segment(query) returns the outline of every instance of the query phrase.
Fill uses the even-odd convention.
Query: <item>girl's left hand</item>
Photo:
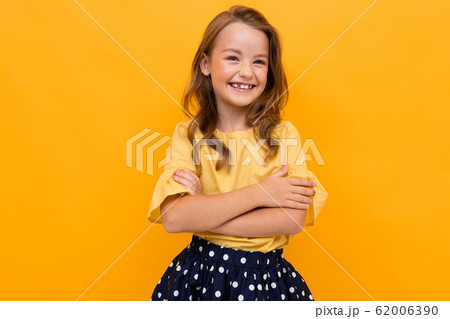
[[[173,177],[175,181],[184,186],[191,195],[202,195],[201,183],[199,178],[191,171],[187,169],[182,170],[184,171],[176,171]]]

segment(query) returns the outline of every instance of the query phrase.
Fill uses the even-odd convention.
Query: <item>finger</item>
[[[191,185],[193,183],[179,174],[174,174],[174,180],[181,184]]]
[[[315,195],[315,191],[313,188],[302,186],[293,186],[290,190],[292,193],[297,194],[303,195],[306,196],[313,196]]]
[[[191,184],[195,183],[196,179],[190,175],[186,172],[181,171],[177,171],[175,174],[175,176],[177,176],[183,179],[191,182]]]
[[[293,194],[286,199],[291,200],[300,203],[311,204],[313,203],[313,199],[309,198],[309,197],[296,194]]]
[[[196,174],[191,171],[187,169],[186,168],[183,172],[185,173],[186,178],[187,178],[193,182],[197,182],[199,179]]]
[[[313,187],[315,186],[314,182],[310,181],[307,180],[303,178],[293,177],[288,177],[289,180],[292,186],[293,185],[298,186]]]
[[[283,207],[299,209],[308,209],[309,205],[305,203],[300,203],[296,201],[294,201],[288,200],[286,205],[284,206]]]
[[[192,183],[196,183],[199,179],[196,174],[187,169],[183,170],[185,171],[177,171],[177,175],[179,175],[192,182]]]

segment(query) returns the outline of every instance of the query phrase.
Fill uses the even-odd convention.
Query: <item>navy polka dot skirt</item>
[[[283,248],[278,249],[265,253],[254,251],[247,251],[220,246],[203,239],[194,234],[191,243],[174,258],[153,291],[151,301],[175,300],[194,301],[218,300],[237,301],[261,301],[265,300],[276,301],[301,300],[310,301],[314,300],[312,295],[305,281],[290,263],[283,258]]]

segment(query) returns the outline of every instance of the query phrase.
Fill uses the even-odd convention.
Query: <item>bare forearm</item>
[[[257,208],[236,217],[220,225],[208,230],[211,232],[235,236],[246,237],[262,237],[295,234],[301,232],[304,226],[306,210],[301,210],[286,208],[283,209],[279,208]]]
[[[161,208],[167,211],[165,220],[173,232],[201,232],[219,226],[227,221],[247,212],[259,206],[259,200],[260,192],[256,185],[250,185],[239,189],[224,193],[212,195],[190,195],[182,197],[175,201],[170,205]]]

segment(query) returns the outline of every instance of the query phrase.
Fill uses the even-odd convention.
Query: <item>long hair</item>
[[[228,172],[230,168],[229,160],[230,156],[229,150],[223,142],[214,134],[218,118],[218,114],[214,92],[210,76],[205,76],[201,71],[200,64],[203,53],[207,55],[212,52],[217,37],[222,30],[228,25],[235,22],[241,22],[265,33],[269,41],[269,51],[267,80],[266,87],[259,97],[248,106],[248,111],[246,115],[246,124],[251,126],[256,139],[265,139],[265,143],[261,146],[265,149],[264,161],[276,155],[280,145],[270,143],[272,131],[281,122],[280,113],[288,101],[287,81],[281,60],[281,44],[277,30],[269,24],[265,17],[255,9],[243,6],[235,5],[228,10],[220,13],[210,22],[205,31],[193,61],[191,69],[190,80],[183,94],[182,103],[184,110],[195,120],[190,123],[187,132],[189,141],[193,144],[194,134],[198,126],[203,135],[202,139],[197,145],[201,145],[204,140],[215,140],[216,146],[223,150],[223,156],[216,161],[216,171],[226,166]],[[197,175],[201,176],[201,163],[195,163],[197,170]],[[210,141],[206,144],[214,149]],[[195,109],[191,113],[191,107]],[[200,153],[194,150],[194,154]]]

